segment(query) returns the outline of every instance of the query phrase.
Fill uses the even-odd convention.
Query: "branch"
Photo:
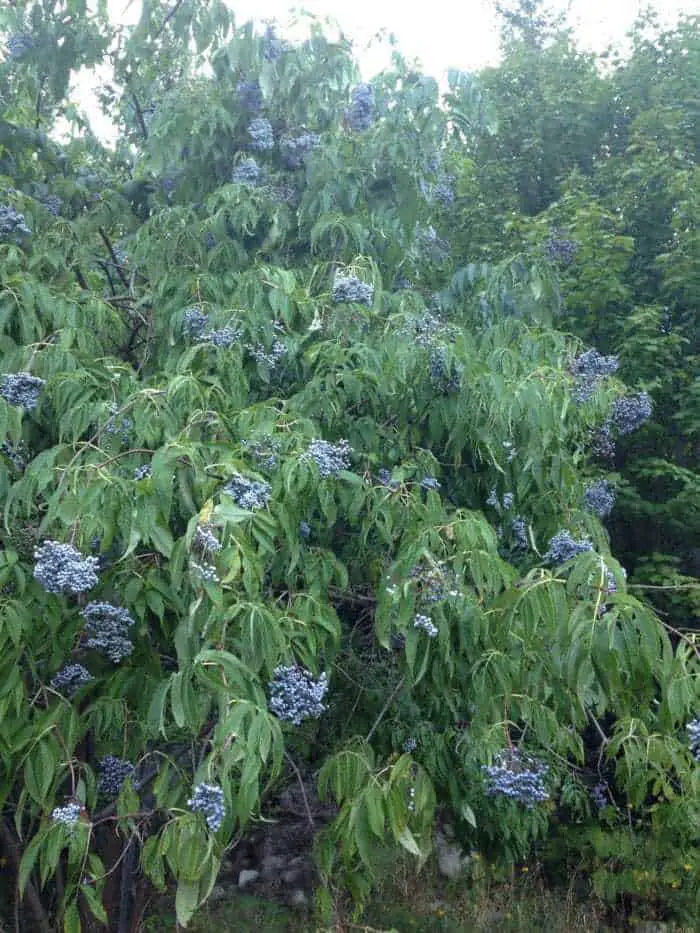
[[[101,237],[112,259],[112,261],[125,288],[129,289],[130,288],[128,279],[123,274],[121,266],[118,261],[115,251],[107,234],[102,227],[98,228]]]
[[[305,790],[301,774],[297,766],[289,754],[284,750],[284,756],[291,766],[295,773],[298,780],[299,785],[309,824],[312,831],[315,831],[315,825]]]
[[[403,686],[405,681],[405,676],[402,676],[392,692],[387,699],[378,716],[367,735],[365,741],[369,742],[384,717],[395,697]]]
[[[26,896],[35,921],[38,933],[51,933],[51,927],[48,916],[41,903],[39,896],[30,878],[27,883],[24,892]],[[21,857],[19,844],[5,820],[0,819],[0,837],[3,843],[3,847],[7,853],[17,873],[19,873]],[[21,894],[17,888],[16,903],[19,904]]]
[[[76,278],[78,282],[82,289],[89,291],[89,287],[87,282],[79,266],[76,266],[74,270]]]
[[[131,95],[134,105],[138,122],[144,139],[148,139],[148,131],[138,99],[134,91],[131,91]]]
[[[160,28],[156,32],[153,39],[157,39],[162,33],[168,24],[176,14],[181,6],[184,0],[176,0],[174,5],[166,16]]]

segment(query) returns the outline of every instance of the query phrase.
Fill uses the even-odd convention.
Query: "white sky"
[[[370,78],[390,61],[390,50],[371,40],[381,31],[392,32],[398,41],[398,48],[405,57],[419,59],[425,72],[441,80],[450,66],[470,72],[496,62],[498,57],[498,31],[494,0],[432,0],[416,3],[406,0],[306,0],[302,7],[280,0],[227,0],[240,24],[249,19],[276,19],[282,35],[291,10],[304,10],[319,16],[334,18],[356,45],[356,52],[364,78]],[[550,5],[569,10],[569,22],[574,25],[579,43],[584,47],[600,51],[611,42],[623,43],[625,33],[641,9],[648,5],[644,0],[555,0]],[[74,98],[89,114],[95,130],[100,136],[111,135],[95,104],[92,92],[96,78],[83,75],[76,84]],[[700,0],[652,0],[664,22],[671,23],[682,13],[698,12]],[[113,20],[126,24],[137,22],[142,0],[108,0]]]

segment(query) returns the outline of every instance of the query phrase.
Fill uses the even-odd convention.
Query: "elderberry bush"
[[[212,832],[217,832],[223,823],[225,816],[224,794],[221,787],[206,783],[200,783],[194,787],[193,796],[187,801],[187,805],[194,813],[202,813],[205,818],[207,825]]]
[[[272,680],[268,683],[270,711],[281,720],[290,722],[297,727],[306,719],[318,719],[326,709],[323,701],[328,689],[327,676],[324,672],[316,680],[308,669],[297,665],[292,666],[279,666],[275,668]]]
[[[130,761],[111,755],[107,755],[101,759],[98,769],[97,791],[107,798],[113,799],[119,796],[125,780],[134,773],[135,767]]]
[[[80,614],[86,621],[85,632],[88,636],[84,643],[84,647],[105,654],[115,665],[133,652],[133,644],[128,636],[129,630],[134,624],[134,620],[127,610],[113,605],[107,602],[90,602]]]
[[[584,500],[586,509],[602,518],[607,517],[611,513],[614,506],[616,497],[615,492],[609,481],[605,479],[601,479],[587,486],[584,492]]]
[[[262,91],[258,80],[247,80],[243,79],[238,82],[236,90],[239,103],[245,109],[252,112],[258,112],[262,109],[264,101]]]
[[[93,588],[98,582],[97,570],[99,566],[99,559],[93,556],[86,557],[70,544],[65,544],[52,540],[47,540],[34,554],[35,559],[34,576],[47,592],[56,594],[71,593],[81,593]]]
[[[251,140],[250,147],[258,151],[267,151],[274,148],[274,134],[272,125],[265,117],[257,117],[247,126],[247,133]]]
[[[232,497],[241,508],[248,510],[253,510],[265,507],[270,499],[272,490],[269,483],[248,478],[236,472],[223,487],[223,491]]]
[[[562,530],[550,539],[548,549],[543,558],[545,562],[554,565],[558,565],[567,562],[582,553],[593,550],[592,543],[584,539],[577,541],[573,538],[569,531]]]
[[[700,718],[695,718],[686,725],[686,729],[688,737],[689,749],[694,758],[698,762],[700,762]]]
[[[263,172],[253,157],[248,157],[233,168],[231,178],[232,183],[244,185],[250,187],[256,187],[261,183]]]
[[[79,803],[71,802],[62,807],[55,807],[50,815],[52,820],[63,824],[70,828],[74,828],[80,818],[81,812],[81,807]]]
[[[305,132],[296,137],[288,136],[284,136],[280,142],[280,150],[283,163],[287,169],[294,170],[301,168],[305,163],[310,153],[320,144],[321,138],[319,134]]]
[[[548,771],[547,765],[535,759],[521,755],[516,749],[505,749],[496,756],[495,763],[490,766],[483,765],[481,769],[485,779],[486,791],[489,796],[502,796],[515,801],[530,809],[539,803],[548,800],[550,796],[543,782]]]
[[[346,119],[353,131],[360,132],[367,130],[375,121],[375,109],[374,90],[370,84],[362,83],[353,88],[351,92],[351,104],[346,113]]]
[[[325,478],[336,475],[343,470],[350,469],[350,457],[353,451],[346,440],[341,440],[335,444],[319,439],[313,439],[309,446],[302,456],[303,459],[312,459],[317,464],[321,478]]]
[[[33,411],[36,408],[41,390],[45,384],[45,381],[26,372],[21,372],[12,374],[3,374],[0,386],[0,395],[11,405]]]
[[[335,304],[346,303],[356,303],[371,306],[374,298],[374,286],[363,282],[353,275],[345,276],[336,273],[332,289],[332,299]]]
[[[90,683],[94,678],[84,666],[78,663],[72,663],[65,666],[60,670],[56,674],[50,681],[50,687],[55,691],[67,697],[71,697],[82,687]]]

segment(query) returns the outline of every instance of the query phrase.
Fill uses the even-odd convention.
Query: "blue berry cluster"
[[[262,170],[255,160],[251,157],[244,160],[234,167],[231,177],[232,183],[244,185],[250,187],[256,187],[261,183],[262,177]]]
[[[39,200],[46,210],[55,217],[59,216],[62,208],[63,201],[58,195],[52,194],[48,194],[41,197]]]
[[[221,550],[222,546],[220,541],[213,532],[212,527],[208,522],[203,524],[198,524],[195,532],[194,541],[195,545],[202,551],[207,554],[215,553]]]
[[[51,818],[56,822],[61,823],[70,828],[74,828],[80,818],[82,808],[79,803],[71,802],[62,807],[57,807],[52,811]]]
[[[570,265],[574,260],[579,247],[575,241],[559,236],[552,234],[545,242],[544,246],[545,254],[550,262],[565,265]]]
[[[569,531],[563,529],[550,539],[548,550],[545,554],[543,559],[548,563],[555,565],[564,563],[572,559],[582,553],[593,550],[592,543],[584,539],[577,541],[573,538]]]
[[[257,117],[247,126],[247,133],[251,140],[251,148],[260,151],[267,151],[274,148],[274,134],[272,125],[265,117]]]
[[[217,832],[223,823],[225,816],[224,794],[221,787],[205,783],[200,783],[194,787],[193,796],[187,802],[188,807],[194,812],[202,813],[206,820],[207,825],[212,832]]]
[[[237,85],[237,94],[238,100],[241,106],[251,112],[258,112],[262,109],[264,101],[262,91],[258,80],[249,80],[241,79]]]
[[[502,509],[507,512],[512,506],[514,501],[514,494],[511,492],[504,493],[502,500],[499,501],[496,488],[492,488],[486,501],[486,504],[498,509]]]
[[[615,457],[616,443],[613,435],[612,424],[607,420],[592,437],[591,446],[593,454],[604,459],[611,460]]]
[[[48,593],[81,593],[93,588],[98,582],[97,571],[99,564],[99,559],[93,556],[85,557],[73,546],[48,539],[34,554],[35,559],[34,576]]]
[[[353,275],[345,276],[336,273],[332,289],[332,298],[334,303],[356,303],[371,306],[374,298],[374,285],[365,283]]]
[[[600,782],[593,787],[591,791],[591,797],[595,806],[600,810],[607,806],[609,802],[608,797],[608,789],[606,783]]]
[[[527,550],[529,547],[529,540],[527,528],[527,524],[523,518],[519,516],[511,521],[511,532],[514,538],[515,546],[519,549]]]
[[[19,32],[8,37],[7,42],[7,46],[8,52],[11,58],[17,60],[22,58],[25,54],[33,49],[35,45],[32,35],[26,32]]]
[[[433,226],[417,230],[417,245],[424,259],[437,264],[441,264],[445,262],[449,256],[451,247],[449,241],[439,235]]]
[[[548,800],[550,796],[543,782],[549,768],[544,763],[528,757],[524,757],[515,749],[505,749],[497,756],[493,765],[481,767],[485,779],[488,796],[503,796],[518,802],[531,809],[538,803]]]
[[[408,737],[404,743],[403,748],[404,753],[411,753],[416,750],[418,745],[417,740],[413,737]]]
[[[151,477],[152,473],[152,468],[150,464],[144,464],[134,469],[133,476],[134,481],[140,481]]]
[[[305,540],[309,539],[311,535],[311,527],[308,522],[302,520],[299,524],[299,533],[301,537]]]
[[[134,620],[126,609],[115,606],[110,603],[97,601],[89,603],[79,614],[86,620],[85,631],[88,636],[84,643],[84,647],[104,653],[115,665],[133,652],[133,644],[128,636],[129,630],[134,624]]]
[[[689,749],[694,758],[698,762],[700,762],[700,718],[695,718],[686,725],[686,729],[689,743]]]
[[[454,188],[453,188],[455,177],[441,173],[438,178],[432,192],[433,199],[443,206],[447,207],[452,205],[455,199]]]
[[[447,348],[439,345],[432,350],[430,358],[430,381],[434,388],[442,394],[453,394],[459,392],[461,385],[462,367],[453,363],[448,363]]]
[[[274,671],[273,677],[268,686],[270,695],[269,704],[270,711],[281,720],[288,721],[297,726],[306,719],[318,719],[326,709],[323,701],[328,689],[327,676],[324,672],[316,680],[308,669],[297,665],[292,666],[278,666]]]
[[[109,407],[110,416],[105,425],[104,429],[107,434],[112,435],[120,435],[121,442],[125,445],[129,444],[132,431],[134,427],[133,420],[129,418],[119,414],[119,407],[116,403],[112,403]]]
[[[607,517],[611,512],[615,504],[616,497],[614,489],[608,480],[601,479],[587,486],[584,492],[584,500],[586,509],[602,518]]]
[[[413,288],[413,283],[410,279],[405,276],[401,275],[397,275],[394,281],[394,290],[408,290]]]
[[[278,61],[285,50],[285,46],[282,40],[277,37],[275,29],[273,25],[267,25],[263,39],[263,55],[266,60],[272,62]]]
[[[269,351],[261,344],[247,344],[246,349],[257,363],[263,365],[274,368],[281,358],[286,354],[287,350],[286,346],[278,340],[274,340]]]
[[[427,634],[429,638],[434,638],[438,633],[438,628],[435,626],[430,617],[420,613],[415,615],[414,620],[414,628],[421,629]]]
[[[642,392],[637,395],[618,399],[613,405],[610,415],[610,421],[621,437],[637,430],[652,414],[652,404],[651,399],[647,392]]]
[[[429,490],[437,490],[441,488],[441,483],[435,478],[430,476],[426,476],[421,479],[419,484],[422,489]]]
[[[80,688],[91,682],[94,678],[84,666],[78,663],[72,663],[65,666],[54,676],[50,682],[50,687],[55,691],[69,697],[73,696]]]
[[[410,570],[409,575],[416,589],[418,602],[424,605],[434,604],[460,595],[459,584],[453,571],[442,564],[430,565],[426,561],[422,561]]]
[[[12,374],[3,374],[0,386],[0,394],[9,404],[29,410],[35,410],[41,390],[45,384],[45,381],[26,372],[20,372]]]
[[[319,134],[305,132],[296,137],[288,136],[283,137],[280,143],[280,149],[284,165],[287,169],[294,170],[301,168],[305,163],[310,153],[320,144],[321,138]]]
[[[396,480],[392,480],[391,471],[386,468],[380,468],[377,474],[377,479],[380,484],[392,490],[396,490],[400,488],[400,483]]]
[[[224,487],[224,492],[231,496],[241,508],[251,510],[262,508],[268,503],[272,491],[269,483],[247,478],[236,472]]]
[[[241,440],[241,445],[249,451],[262,469],[269,471],[276,469],[278,465],[278,457],[281,447],[280,443],[276,441],[269,435],[265,435],[263,439],[256,441]]]
[[[303,459],[312,459],[318,465],[320,476],[324,478],[336,475],[343,470],[350,469],[350,457],[353,451],[346,440],[341,440],[335,444],[314,438],[303,455]]]
[[[235,328],[228,326],[219,329],[210,331],[202,338],[202,342],[207,342],[218,348],[228,349],[239,340],[242,332],[239,328]]]
[[[420,315],[413,316],[397,331],[400,335],[408,338],[419,346],[425,348],[431,348],[438,339],[449,335],[449,326],[433,314],[427,311]]]
[[[603,356],[592,348],[577,356],[571,366],[570,371],[574,377],[573,397],[577,403],[585,402],[592,397],[598,384],[602,379],[612,376],[617,370],[620,362],[616,356]]]
[[[374,90],[371,85],[364,83],[352,88],[350,108],[346,112],[346,119],[353,131],[360,132],[367,130],[375,121],[375,109]]]
[[[0,450],[10,461],[15,469],[20,473],[25,470],[27,462],[27,451],[25,445],[21,442],[15,446],[8,440],[4,440],[0,445]]]
[[[134,766],[130,761],[111,755],[107,755],[100,760],[98,771],[97,791],[107,798],[116,798],[120,793],[124,782],[135,770]]]
[[[190,561],[190,568],[203,582],[218,583],[219,581],[218,573],[215,565],[208,563],[197,563],[194,561]]]

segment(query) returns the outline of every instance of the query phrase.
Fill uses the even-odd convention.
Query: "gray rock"
[[[460,846],[453,842],[449,842],[439,829],[435,834],[435,849],[438,860],[438,870],[442,876],[451,879],[456,879],[461,875],[466,865],[470,861],[469,856],[465,855]]]
[[[260,872],[250,869],[245,869],[240,872],[238,879],[238,887],[243,888],[257,880],[260,875]]]
[[[296,889],[289,893],[288,902],[291,906],[302,907],[300,906],[306,906],[309,902],[308,897],[304,891],[300,889]]]

